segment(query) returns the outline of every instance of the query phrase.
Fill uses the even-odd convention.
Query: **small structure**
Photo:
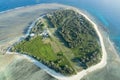
[[[35,35],[36,34],[32,33],[31,32],[30,37],[34,37]]]
[[[46,31],[48,30],[44,30],[40,35],[44,37],[42,38],[45,38],[49,36],[48,32]]]

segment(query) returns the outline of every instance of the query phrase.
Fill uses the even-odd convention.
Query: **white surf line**
[[[19,38],[18,41],[14,42],[17,43],[18,43],[22,41],[23,39],[24,38],[25,38],[29,35],[31,30],[35,25],[36,22],[45,16],[46,15],[43,15],[38,18],[33,22],[32,23],[29,27],[26,34]],[[14,46],[12,45],[9,47],[8,48],[6,52],[6,54],[12,54],[10,51],[10,49]]]
[[[91,66],[90,68],[87,69],[80,72],[78,72],[78,74],[76,75],[76,77],[78,77],[76,80],[78,80],[80,79],[88,73],[98,69],[103,68],[107,64],[107,52],[106,52],[106,49],[105,49],[103,38],[99,30],[98,29],[97,25],[90,18],[88,18],[89,17],[84,14],[79,10],[73,7],[71,7],[67,9],[73,9],[74,11],[77,11],[79,14],[83,15],[89,21],[93,24],[93,26],[98,36],[100,41],[101,47],[102,47],[102,59],[101,60],[100,63],[97,64],[93,66]],[[75,77],[75,76],[72,76]],[[78,78],[80,78],[78,79]],[[74,79],[73,79],[74,80]]]
[[[45,65],[31,57],[27,55],[23,54],[20,54],[32,62],[39,67],[44,70],[49,74],[59,80],[79,80],[84,76],[88,74],[88,73],[93,71],[104,67],[107,63],[107,55],[104,44],[103,39],[103,38],[97,27],[97,25],[84,14],[82,12],[75,8],[71,8],[76,11],[80,14],[84,16],[85,18],[93,24],[95,31],[96,29],[96,33],[97,33],[100,40],[101,45],[102,49],[102,61],[101,59],[100,63],[96,64],[97,65],[92,66],[85,70],[83,70],[79,72],[75,75],[69,76],[65,76],[61,74],[56,72],[53,70],[49,68]],[[31,25],[31,26],[28,31],[29,32],[32,27],[33,26],[35,25]],[[33,24],[35,24],[34,22]]]

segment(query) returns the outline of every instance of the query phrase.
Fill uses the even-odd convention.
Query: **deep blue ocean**
[[[28,6],[37,4],[46,3],[57,3],[69,5],[82,9],[86,10],[87,11],[97,19],[101,22],[102,22],[103,26],[104,24],[105,26],[110,32],[110,37],[113,41],[117,47],[117,48],[120,52],[120,4],[119,6],[120,0],[0,0],[0,12],[5,11],[11,9],[13,9],[17,7]]]

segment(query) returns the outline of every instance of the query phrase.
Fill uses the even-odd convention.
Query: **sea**
[[[2,12],[13,9],[20,7],[30,6],[33,5],[47,3],[58,3],[72,6],[85,10],[93,16],[102,23],[105,27],[106,28],[108,29],[110,38],[113,42],[115,45],[117,50],[120,52],[120,4],[119,6],[120,0],[0,0],[0,12]]]

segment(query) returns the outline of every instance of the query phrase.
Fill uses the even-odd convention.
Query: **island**
[[[48,67],[61,74],[70,76],[71,75],[76,74],[84,69],[86,69],[100,62],[102,57],[102,52],[99,38],[93,26],[90,21],[89,21],[82,15],[75,11],[71,9],[58,9],[58,10],[48,13],[41,17],[30,30],[29,34],[22,40],[19,42],[13,45],[10,50],[12,52],[17,52],[21,54],[25,54],[30,56],[42,63],[46,65]]]

